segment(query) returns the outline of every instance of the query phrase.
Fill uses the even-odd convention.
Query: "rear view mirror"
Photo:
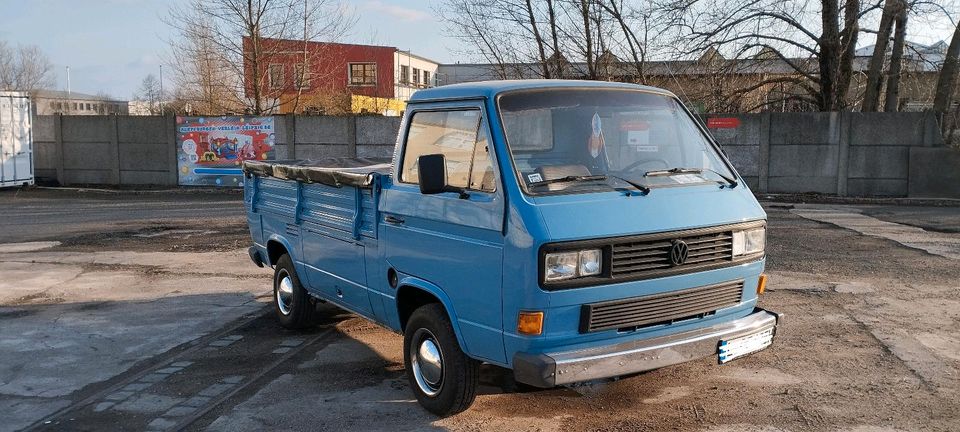
[[[445,156],[441,154],[429,154],[418,157],[418,170],[420,190],[422,194],[436,194],[444,192],[456,192],[460,194],[460,198],[466,198],[468,196],[463,188],[449,186],[447,183],[446,165]]]

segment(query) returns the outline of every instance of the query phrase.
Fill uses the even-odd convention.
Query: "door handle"
[[[386,223],[397,225],[399,225],[404,223],[404,219],[391,215],[386,215],[384,219]]]

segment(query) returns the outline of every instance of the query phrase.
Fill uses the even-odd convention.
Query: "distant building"
[[[307,112],[332,112],[336,110],[397,115],[404,109],[404,103],[416,89],[435,86],[438,63],[394,47],[290,40],[266,39],[261,41],[264,52],[271,53],[258,65],[260,81],[254,84],[254,66],[247,60],[245,67],[245,93],[248,98],[252,97],[256,88],[262,96],[273,101],[278,113]],[[244,50],[251,53],[253,49],[249,38],[244,38]]]
[[[726,59],[718,51],[710,49],[696,59],[673,61],[647,61],[641,65],[619,59],[609,51],[602,54],[596,63],[598,79],[627,82],[639,82],[667,89],[689,101],[699,112],[805,111],[812,109],[810,105],[789,96],[803,93],[797,71],[775,53],[770,51],[762,51],[752,58]],[[898,105],[901,111],[920,111],[932,107],[939,70],[945,58],[947,43],[941,42],[929,46],[908,42],[904,51]],[[439,64],[436,78],[439,85],[498,79],[530,79],[543,77],[538,63],[487,64],[481,63]],[[856,50],[848,102],[854,107],[859,105],[863,96],[869,60],[873,52],[873,45]],[[555,78],[585,79],[589,77],[587,63],[567,61],[561,57],[551,61],[550,67]],[[813,59],[792,59],[789,61],[813,73],[817,73],[818,65]]]
[[[37,90],[30,93],[33,106],[33,112],[37,115],[63,114],[68,115],[105,115],[112,114],[127,115],[129,111],[128,102],[100,96],[73,92],[49,90]]]

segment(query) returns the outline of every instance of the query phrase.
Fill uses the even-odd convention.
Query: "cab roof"
[[[502,93],[521,90],[560,88],[584,88],[640,90],[662,94],[669,96],[674,96],[671,92],[659,88],[634,84],[602,81],[572,80],[539,79],[535,80],[508,80],[482,81],[447,85],[416,91],[407,102],[411,103],[426,102],[455,99],[466,99],[493,98]]]

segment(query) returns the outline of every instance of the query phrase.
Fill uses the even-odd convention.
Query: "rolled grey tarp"
[[[242,168],[245,175],[251,175],[298,181],[306,183],[319,183],[337,187],[348,185],[362,187],[368,187],[372,184],[374,174],[389,175],[391,166],[390,158],[326,158],[313,160],[281,160],[259,161],[248,160],[243,162]]]

